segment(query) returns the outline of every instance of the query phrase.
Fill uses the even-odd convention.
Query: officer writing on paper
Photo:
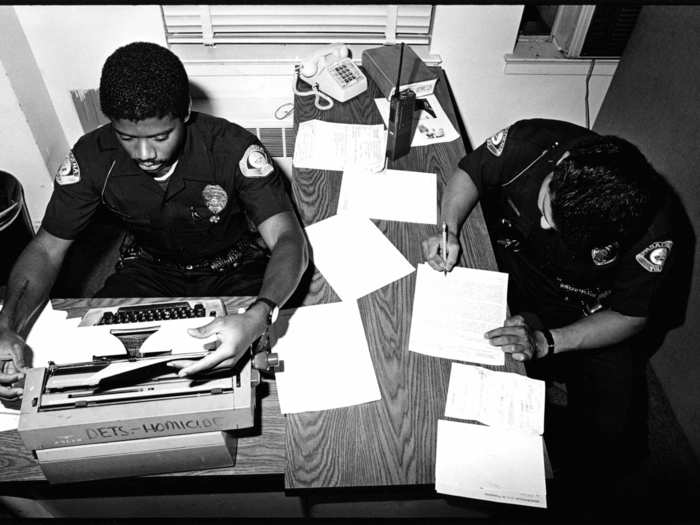
[[[621,138],[598,135],[582,127],[559,121],[537,119],[520,121],[494,135],[473,152],[462,159],[447,186],[442,201],[442,218],[448,226],[447,254],[442,254],[440,235],[426,239],[422,245],[425,258],[434,270],[454,269],[460,250],[457,234],[477,201],[481,201],[500,270],[509,273],[509,307],[512,314],[501,327],[485,333],[489,341],[525,364],[530,377],[566,383],[568,395],[564,426],[568,432],[549,443],[553,464],[560,450],[562,472],[590,472],[599,467],[627,467],[647,454],[645,357],[634,341],[646,325],[656,291],[664,284],[673,242],[670,220],[669,197],[657,174],[636,147]]]
[[[22,360],[26,320],[46,300],[69,246],[101,205],[120,217],[136,242],[123,254],[117,271],[107,279],[97,297],[157,297],[257,295],[257,299],[245,313],[228,315],[190,333],[198,338],[218,334],[219,348],[198,362],[177,362],[182,376],[218,365],[234,364],[248,346],[265,331],[272,313],[291,296],[308,262],[306,242],[281,177],[258,139],[241,127],[223,119],[191,111],[188,77],[181,62],[172,52],[156,44],[137,42],[118,49],[104,63],[100,84],[100,104],[110,122],[80,138],[57,171],[53,193],[39,232],[20,257],[10,276],[5,307],[0,316],[0,360]]]

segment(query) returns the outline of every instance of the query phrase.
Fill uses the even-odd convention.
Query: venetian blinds
[[[349,4],[345,5],[161,5],[168,43],[174,44],[194,43],[209,45],[228,43],[326,43],[333,42],[378,44],[402,41],[408,44],[429,44],[433,9],[431,5],[388,5],[384,4],[366,5]]]

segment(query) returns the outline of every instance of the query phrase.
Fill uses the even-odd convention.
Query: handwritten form
[[[293,166],[300,168],[320,169],[340,171],[347,167],[356,167],[369,168],[377,171],[383,168],[385,162],[387,133],[383,125],[367,125],[332,123],[319,120],[309,120],[299,124],[295,144],[293,160]]]
[[[438,419],[435,488],[439,493],[505,503],[546,508],[546,491],[542,437],[529,432],[515,433],[508,429]]]
[[[506,318],[507,306],[507,273],[456,267],[445,275],[424,263],[418,265],[408,350],[428,355],[459,361],[464,361],[492,365],[504,365],[504,352],[490,344],[483,334],[489,330],[502,326]]]
[[[544,429],[545,383],[514,373],[494,371],[481,367],[452,363],[445,413],[446,417],[468,420],[475,420],[490,426],[506,427],[542,435]]]
[[[338,213],[355,213],[369,218],[428,224],[437,224],[437,184],[436,175],[432,173],[392,170],[386,170],[375,173],[357,169],[346,169],[343,174],[339,197]]]
[[[272,329],[273,334],[272,349],[284,362],[284,371],[275,373],[280,407],[282,414],[324,410],[349,406],[379,400],[381,396],[357,303],[353,301],[316,305],[283,311]]]
[[[369,219],[350,215],[339,214],[306,227],[307,237],[312,248],[314,264],[323,275],[333,289],[343,301],[352,301],[382,287],[415,271],[413,267],[398,250]]]

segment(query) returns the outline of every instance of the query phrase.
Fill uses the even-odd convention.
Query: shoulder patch
[[[502,153],[505,146],[506,141],[509,129],[508,126],[486,140],[486,145],[489,151],[495,156],[499,157]]]
[[[58,185],[70,185],[79,182],[81,177],[78,163],[72,151],[71,150],[58,168],[56,173],[55,180]]]
[[[257,144],[252,144],[247,149],[239,162],[239,166],[243,176],[252,178],[257,177],[265,177],[271,173],[274,169],[266,151],[263,147]]]
[[[670,240],[666,241],[661,241],[652,243],[634,257],[642,267],[648,271],[653,273],[662,272],[664,264],[667,259],[673,244],[673,241]]]

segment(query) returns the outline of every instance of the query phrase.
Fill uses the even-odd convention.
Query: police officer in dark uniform
[[[561,473],[586,479],[603,471],[623,472],[647,454],[645,354],[636,342],[654,308],[654,296],[664,282],[673,243],[668,195],[662,181],[635,146],[617,137],[602,137],[582,127],[560,121],[535,119],[520,121],[494,135],[473,152],[461,160],[443,195],[441,214],[449,229],[447,253],[441,254],[440,235],[424,240],[423,251],[427,261],[435,270],[453,269],[460,251],[457,235],[472,208],[480,199],[500,270],[510,274],[508,300],[511,314],[502,327],[489,331],[484,337],[517,360],[526,361],[528,376],[566,384],[569,399],[563,420],[558,419],[563,432],[556,431],[548,408],[545,436],[554,465]]]
[[[69,246],[102,205],[120,217],[134,240],[123,252],[116,273],[109,277],[97,297],[153,297],[258,295],[246,313],[225,316],[191,332],[196,338],[218,334],[219,348],[198,362],[174,362],[184,376],[220,364],[233,364],[275,317],[279,307],[292,295],[308,262],[306,243],[281,176],[257,138],[236,124],[201,113],[192,112],[188,78],[181,62],[172,52],[156,44],[137,42],[118,49],[105,61],[100,82],[101,109],[111,122],[80,138],[57,171],[54,190],[38,234],[18,260],[10,278],[5,308],[0,315],[0,360],[15,364],[24,347],[26,320],[45,301]]]

